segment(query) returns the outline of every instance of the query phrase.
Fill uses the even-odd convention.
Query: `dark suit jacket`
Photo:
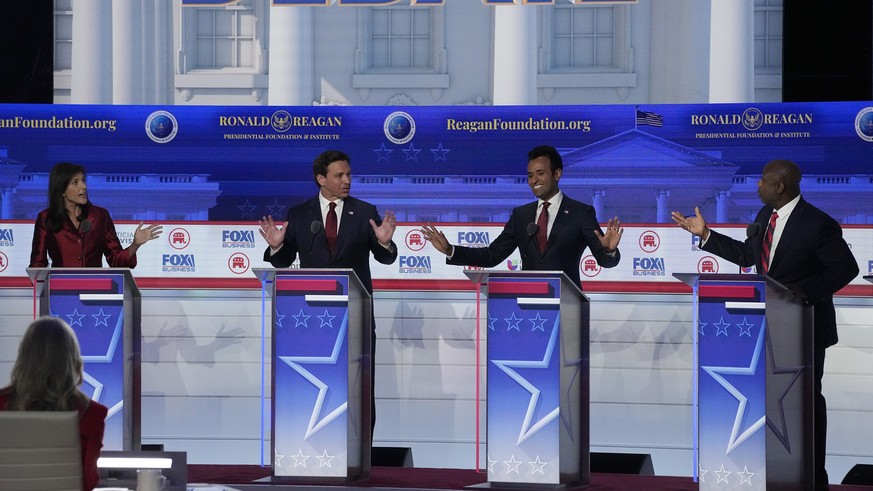
[[[277,253],[271,256],[269,245],[264,254],[264,260],[276,267],[290,267],[299,253],[301,268],[352,268],[355,272],[369,293],[373,291],[369,259],[370,251],[378,262],[385,264],[392,264],[397,258],[397,247],[392,240],[389,250],[379,244],[369,220],[373,219],[377,225],[382,223],[375,206],[352,197],[345,198],[337,236],[336,249],[331,256],[328,251],[319,201],[317,196],[290,209],[287,215],[288,226],[283,245]],[[318,234],[313,234],[311,230],[312,222],[318,222],[321,226]]]
[[[528,235],[528,225],[536,221],[537,201],[513,209],[511,216],[500,235],[487,248],[474,248],[454,245],[454,254],[446,263],[456,265],[470,265],[482,267],[494,267],[509,256],[517,247],[520,251],[523,270],[547,270],[562,271],[581,288],[580,271],[580,261],[586,248],[589,248],[600,266],[608,268],[616,266],[621,258],[618,249],[613,257],[607,254],[593,230],[600,230],[594,207],[569,198],[565,193],[552,227],[545,252],[541,253],[534,236]]]
[[[47,224],[49,210],[44,210],[39,213],[35,222],[30,263],[30,267],[48,267],[50,258],[52,267],[103,267],[102,259],[105,255],[109,267],[123,267],[134,268],[137,264],[136,256],[130,257],[127,249],[122,247],[108,210],[91,204],[88,208],[88,219],[91,223],[91,228],[84,236],[84,247],[79,241],[82,236],[74,227],[69,217],[57,232],[50,231]],[[81,258],[84,250],[84,265]]]
[[[830,216],[807,202],[801,197],[786,224],[776,248],[773,252],[768,274],[777,281],[788,287],[800,289],[814,309],[815,348],[822,349],[835,344],[838,340],[833,295],[858,275],[859,269],[854,256],[843,238],[840,225]],[[746,267],[754,265],[758,271],[762,271],[762,254],[763,240],[773,208],[765,205],[755,218],[755,223],[760,224],[758,233],[742,242],[713,231],[701,249]]]

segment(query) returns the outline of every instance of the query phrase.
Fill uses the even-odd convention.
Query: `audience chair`
[[[0,491],[29,491],[42,490],[65,491],[81,491],[83,483],[81,454],[77,412],[35,411],[0,411]]]

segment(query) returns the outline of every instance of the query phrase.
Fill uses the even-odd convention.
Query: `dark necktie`
[[[329,202],[329,210],[326,217],[325,226],[325,232],[329,251],[332,255],[336,244],[337,234],[337,216],[335,210],[336,206],[336,202]]]
[[[767,228],[763,243],[762,252],[762,265],[763,273],[766,274],[769,269],[770,254],[774,232],[778,215],[776,211],[773,211]]]
[[[538,218],[537,223],[538,228],[537,231],[537,240],[541,253],[544,253],[547,243],[548,220],[549,218],[548,208],[550,204],[549,202],[543,202],[543,208]]]

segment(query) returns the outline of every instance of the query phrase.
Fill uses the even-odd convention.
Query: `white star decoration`
[[[728,479],[727,478],[731,473],[730,471],[726,471],[723,464],[719,470],[712,471],[717,475],[717,480],[716,484],[721,483],[721,482],[728,483]]]
[[[535,474],[538,473],[544,475],[543,467],[548,463],[539,460],[539,455],[537,455],[535,461],[527,463],[532,467],[531,474]]]
[[[509,318],[504,319],[508,324],[507,331],[514,329],[517,331],[520,331],[519,324],[523,319],[516,317],[514,311]]]
[[[302,325],[304,327],[308,327],[308,320],[311,316],[305,314],[302,308],[297,315],[292,315],[292,317],[295,321],[295,326],[293,327],[298,327]]]
[[[507,467],[507,474],[513,472],[519,474],[518,468],[522,461],[516,461],[514,455],[512,455],[510,461],[504,461],[504,463]]]
[[[544,324],[548,319],[540,317],[540,312],[536,312],[536,318],[528,320],[532,323],[532,331],[537,330],[544,331]]]
[[[756,474],[754,473],[749,472],[747,466],[744,466],[744,468],[742,472],[737,472],[737,473],[740,478],[740,484],[747,483],[752,486],[751,478]]]
[[[328,454],[326,448],[322,455],[315,457],[320,460],[319,468],[324,467],[332,468],[331,462],[335,457]]]
[[[73,313],[67,315],[69,321],[69,325],[72,327],[77,325],[82,327],[82,319],[86,316],[83,314],[79,314],[77,308],[75,308]]]
[[[97,314],[91,314],[95,319],[95,327],[98,326],[103,325],[108,327],[108,320],[112,315],[104,312],[102,308]]]
[[[333,328],[332,321],[336,316],[331,315],[326,308],[324,314],[317,316],[321,321],[320,327],[326,327]]]
[[[290,456],[294,459],[295,463],[294,468],[298,467],[298,466],[306,468],[306,460],[311,456],[302,454],[302,449],[299,449],[297,455]]]

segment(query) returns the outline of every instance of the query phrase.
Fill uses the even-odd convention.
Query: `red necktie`
[[[762,259],[763,273],[766,274],[769,269],[770,252],[772,243],[773,236],[778,216],[777,212],[773,211],[768,225],[763,243],[762,252]]]
[[[337,233],[337,216],[335,210],[336,206],[336,202],[329,202],[329,210],[326,217],[325,230],[329,252],[332,254],[336,245]]]
[[[543,202],[543,208],[538,218],[537,223],[538,228],[537,231],[537,240],[541,253],[544,253],[547,243],[548,220],[549,216],[548,209],[550,202]]]

